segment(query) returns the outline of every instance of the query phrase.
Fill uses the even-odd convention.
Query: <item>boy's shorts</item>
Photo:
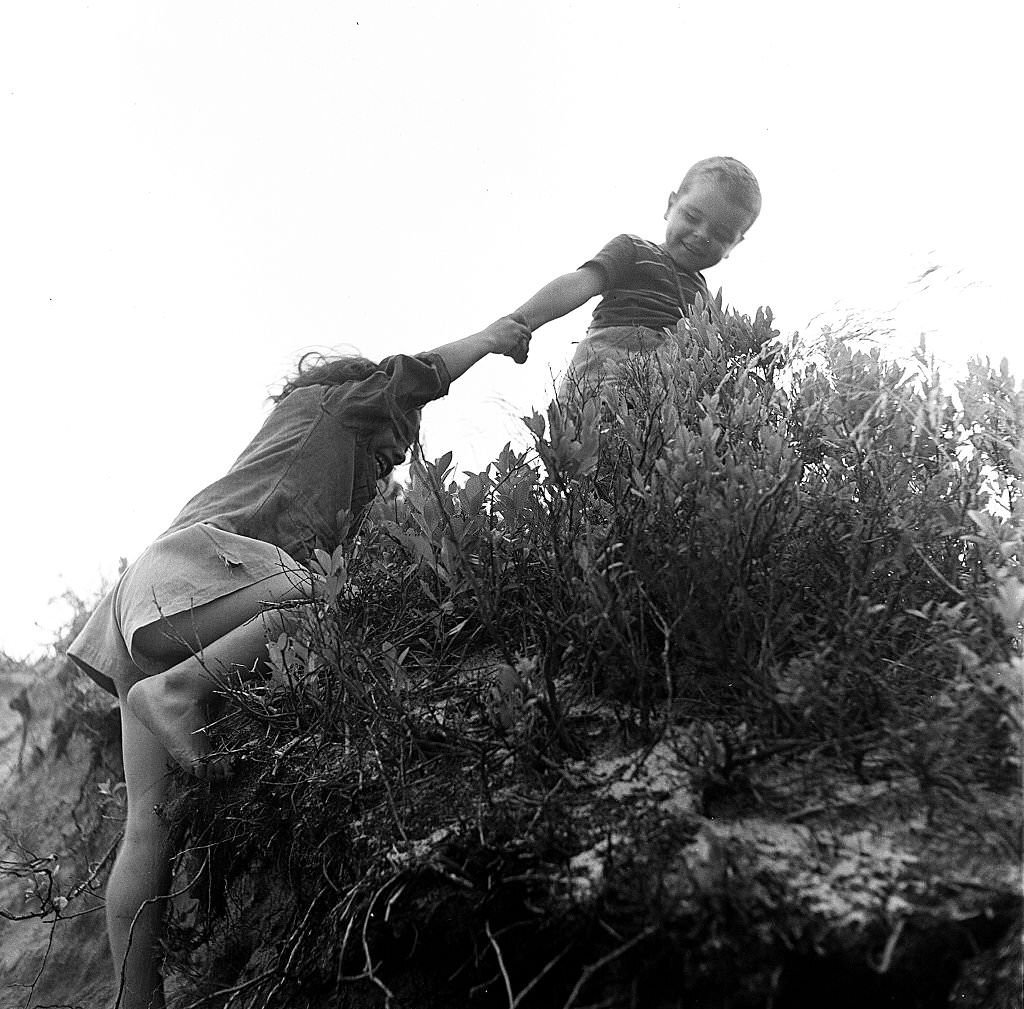
[[[623,366],[629,356],[652,351],[663,345],[669,337],[665,332],[639,326],[619,326],[590,329],[584,339],[578,343],[569,368],[559,387],[558,398],[563,403],[580,394],[585,395],[609,384],[617,384],[621,377]]]
[[[298,584],[311,583],[311,571],[271,544],[222,530],[206,523],[198,523],[159,537],[125,570],[112,590],[103,598],[67,651],[78,667],[110,693],[123,698],[134,681],[164,671],[168,665],[155,662],[131,647],[136,631],[166,618],[192,610],[286,571],[292,573]]]

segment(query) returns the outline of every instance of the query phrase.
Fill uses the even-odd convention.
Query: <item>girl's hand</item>
[[[518,365],[526,362],[528,356],[531,332],[522,315],[516,314],[499,319],[485,330],[492,342],[493,352],[511,357]]]

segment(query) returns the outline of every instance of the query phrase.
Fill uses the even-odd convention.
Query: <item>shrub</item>
[[[271,645],[270,673],[254,682],[224,679],[231,704],[220,726],[223,748],[246,758],[238,781],[226,795],[190,782],[170,816],[205,868],[207,927],[190,940],[236,935],[242,911],[229,909],[239,880],[263,869],[291,887],[292,899],[265,923],[285,977],[303,977],[311,1005],[339,971],[376,982],[373,936],[393,898],[430,905],[425,892],[446,873],[466,884],[464,913],[478,978],[491,930],[538,902],[551,870],[576,853],[571,819],[550,804],[568,760],[586,753],[592,713],[613,711],[621,732],[651,743],[672,724],[700,719],[705,729],[697,757],[726,779],[742,765],[788,749],[834,752],[862,775],[911,773],[926,793],[970,805],[980,785],[1016,781],[1019,765],[1022,570],[1024,397],[1007,373],[976,362],[955,395],[946,392],[923,350],[910,364],[888,361],[876,348],[827,332],[814,344],[780,340],[767,310],[750,319],[712,304],[697,310],[659,353],[631,361],[620,384],[600,397],[582,392],[527,419],[534,448],[520,453],[507,446],[487,469],[453,480],[450,457],[414,463],[411,482],[332,556],[317,555],[323,589],[315,603],[294,604],[294,628]],[[448,846],[433,833],[439,823],[464,825]]]
[[[909,363],[888,362],[878,350],[826,332],[815,346],[780,342],[766,311],[749,320],[712,305],[680,324],[678,336],[657,354],[632,361],[621,387],[601,399],[583,396],[527,420],[535,440],[534,456],[504,450],[495,465],[459,484],[447,482],[450,457],[418,468],[402,506],[385,527],[417,566],[422,592],[460,629],[504,653],[537,656],[540,692],[557,731],[559,677],[565,689],[603,691],[632,704],[646,725],[655,705],[672,698],[676,708],[753,726],[765,741],[797,736],[832,742],[860,762],[865,738],[888,726],[904,732],[910,719],[947,720],[952,710],[981,703],[1005,727],[1015,716],[991,683],[1019,648],[1021,560],[1023,396],[1008,375],[975,362],[955,401],[922,351]],[[1016,760],[1011,740],[1004,740],[1005,760]]]

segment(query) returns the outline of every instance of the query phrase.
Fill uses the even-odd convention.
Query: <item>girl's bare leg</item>
[[[230,769],[226,763],[206,764],[209,746],[204,730],[210,719],[208,710],[217,686],[209,671],[222,672],[234,665],[250,667],[265,656],[267,630],[279,634],[282,618],[274,610],[263,611],[262,603],[301,599],[310,593],[310,582],[302,583],[294,572],[285,572],[158,624],[149,625],[136,632],[133,645],[150,658],[176,663],[163,673],[138,681],[127,693],[127,707],[150,730],[174,761],[190,773],[205,777],[225,777]]]
[[[119,992],[118,1006],[122,1009],[164,1009],[164,994],[159,968],[158,937],[162,934],[163,898],[169,891],[170,869],[166,827],[154,808],[167,799],[167,779],[168,753],[153,734],[121,703],[122,735],[128,807],[124,837],[106,888],[106,910],[108,931]]]
[[[237,663],[250,666],[265,654],[266,621],[260,617],[263,601],[279,602],[305,597],[310,589],[287,572],[170,619],[171,627],[159,623],[137,631],[135,644],[149,657],[175,664],[166,672],[136,683],[121,700],[122,735],[128,807],[125,834],[107,886],[106,901],[108,931],[119,987],[118,1009],[165,1009],[162,979],[159,970],[159,943],[171,877],[167,827],[155,809],[168,798],[168,769],[171,758],[191,772],[203,771],[201,760],[210,748],[202,731],[206,723],[206,707],[213,695],[214,683],[202,665],[218,670]],[[191,654],[200,648],[204,652],[202,663]]]

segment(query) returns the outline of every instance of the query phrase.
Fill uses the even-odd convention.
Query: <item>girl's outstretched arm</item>
[[[492,353],[510,356],[517,363],[524,363],[527,358],[531,331],[520,316],[507,316],[498,320],[480,332],[434,349],[432,353],[439,355],[444,361],[452,381],[457,379],[482,358]]]

